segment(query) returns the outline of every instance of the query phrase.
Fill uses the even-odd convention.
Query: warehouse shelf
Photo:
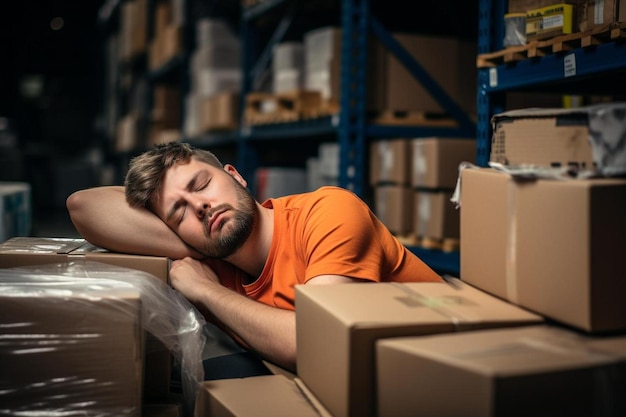
[[[478,150],[477,165],[487,166],[489,158],[492,131],[491,122],[492,116],[505,110],[506,99],[505,93],[509,91],[552,92],[567,94],[622,96],[626,94],[626,90],[623,86],[626,79],[626,45],[619,39],[595,45],[574,48],[560,52],[482,68],[478,70],[477,146]],[[479,4],[479,54],[487,54],[504,49],[502,41],[504,35],[504,15],[507,11],[507,0],[481,0]]]

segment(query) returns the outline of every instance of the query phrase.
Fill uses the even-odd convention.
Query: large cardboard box
[[[620,179],[517,181],[507,174],[485,168],[481,169],[464,169],[461,173],[461,236],[460,275],[463,280],[490,293],[563,323],[588,331],[599,332],[626,329],[626,310],[623,304],[623,296],[626,292],[626,238],[626,180]]]
[[[423,416],[427,417],[466,416],[480,417],[517,416],[617,416],[626,414],[626,337],[600,341],[607,347],[595,345],[589,340],[562,328],[546,326],[528,326],[520,328],[477,331],[446,335],[388,339],[377,342],[378,417]]]
[[[375,214],[391,232],[399,236],[403,236],[411,234],[413,230],[413,217],[414,193],[408,186],[398,185],[379,185],[374,188],[375,208]]]
[[[204,381],[197,395],[194,417],[242,417],[261,416],[284,417],[319,417],[320,415],[301,391],[294,381],[282,375],[270,375],[242,378]]]
[[[412,160],[411,173],[411,183],[414,188],[441,188],[454,189],[458,176],[458,168],[461,162],[472,162],[476,160],[476,139],[434,137],[413,139],[411,156]]]
[[[64,281],[55,286],[55,280],[38,280],[0,272],[0,280],[10,285],[0,294],[2,339],[0,346],[0,392],[3,414],[14,415],[27,414],[48,415],[61,411],[69,415],[98,415],[141,416],[143,365],[143,343],[141,319],[141,298],[138,290],[127,288],[96,286]]]
[[[406,33],[393,33],[394,37],[430,76],[462,109],[471,114],[476,113],[476,69],[475,60],[477,49],[475,42],[466,41],[451,37],[419,35]],[[373,98],[373,110],[413,111],[442,114],[444,110],[425,88],[389,50],[376,40],[373,53],[375,67],[367,68],[375,75],[371,84],[375,90]],[[445,54],[439,53],[446,50]]]
[[[82,239],[64,238],[14,237],[0,244],[0,268],[12,268],[36,265],[63,264],[76,259],[84,259],[111,265],[145,271],[163,282],[168,283],[169,265],[170,259],[162,257],[143,256],[109,252],[93,245]],[[145,400],[156,401],[163,401],[170,396],[171,363],[172,359],[171,354],[163,344],[154,336],[147,334],[145,344],[145,383],[143,392]]]
[[[383,140],[373,141],[370,146],[370,181],[371,185],[376,185],[381,183],[385,183],[399,185],[406,185],[410,184],[411,176],[411,154],[412,150],[411,145],[411,139],[403,139]]]
[[[492,116],[493,133],[490,161],[509,165],[534,165],[544,167],[571,167],[586,170],[595,170],[603,175],[616,176],[626,174],[626,149],[623,145],[623,137],[626,132],[624,117],[626,110],[626,103],[621,102],[595,104],[576,108],[533,108],[513,110]]]
[[[452,192],[448,191],[430,190],[422,190],[414,192],[414,207],[413,226],[414,234],[419,237],[439,240],[448,239],[458,239],[460,234],[460,214],[451,200]]]
[[[541,112],[528,109],[520,109],[493,116],[493,130],[490,161],[510,165],[533,165],[547,167],[571,166],[586,169],[593,168],[593,158],[591,146],[589,142],[589,130],[586,116],[579,112],[564,112],[555,115],[547,110]]]
[[[336,417],[374,415],[376,410],[375,341],[382,338],[447,333],[485,328],[513,326],[542,323],[541,317],[498,299],[455,279],[448,283],[361,283],[326,285],[305,285],[296,287],[296,321],[298,354],[297,359],[298,376],[329,412]]]

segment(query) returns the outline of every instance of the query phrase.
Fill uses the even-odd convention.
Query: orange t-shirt
[[[371,211],[367,205],[352,192],[338,187],[322,187],[316,191],[267,200],[262,206],[274,209],[274,233],[268,259],[260,276],[252,284],[244,285],[243,272],[222,270],[225,265],[215,269],[223,285],[264,304],[290,310],[295,310],[295,286],[320,275],[340,275],[371,282],[387,282],[441,281],[441,277],[397,240]]]

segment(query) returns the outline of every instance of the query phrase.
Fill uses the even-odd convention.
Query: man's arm
[[[265,305],[235,292],[221,285],[217,276],[208,265],[189,258],[173,262],[170,272],[171,285],[201,310],[206,309],[236,334],[252,349],[265,359],[291,371],[296,371],[296,319],[295,312]],[[323,275],[310,280],[307,284],[331,284],[360,281],[343,276],[331,275]]]
[[[94,188],[78,191],[69,196],[66,203],[71,219],[77,231],[87,240],[93,244],[117,252],[170,257],[174,259],[199,255],[190,248],[164,223],[154,214],[144,209],[138,209],[130,207],[125,200],[124,188],[120,186],[95,187]]]

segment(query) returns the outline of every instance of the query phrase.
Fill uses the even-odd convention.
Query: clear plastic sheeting
[[[203,380],[202,353],[205,345],[204,318],[184,297],[157,278],[145,272],[80,259],[72,262],[0,270],[0,415],[19,416],[140,416],[143,375],[144,330],[152,334],[167,347],[179,363],[186,411],[191,414],[194,408],[195,393]]]

